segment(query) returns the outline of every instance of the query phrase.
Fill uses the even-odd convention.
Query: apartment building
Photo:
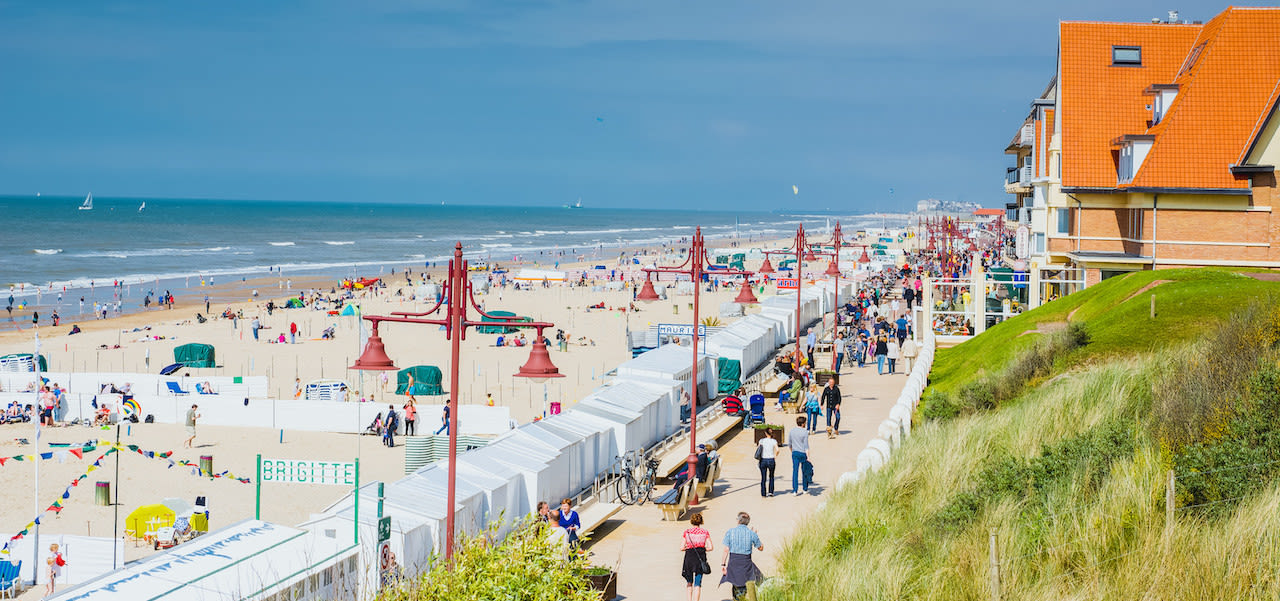
[[[1188,23],[1177,19],[1148,23],[1061,22],[1057,71],[1046,91],[1032,101],[1032,109],[1006,152],[1016,157],[1017,180],[1006,179],[1006,191],[1016,196],[1009,212],[1030,229],[1031,263],[1043,267],[1078,267],[1089,283],[1133,270],[1214,265],[1280,268],[1280,223],[1272,213],[1277,201],[1274,167],[1280,155],[1275,114],[1280,94],[1280,8],[1229,8],[1205,23]]]

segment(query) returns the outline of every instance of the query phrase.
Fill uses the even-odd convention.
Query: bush
[[[925,418],[942,420],[991,410],[1019,396],[1028,385],[1052,373],[1057,358],[1088,344],[1091,339],[1083,323],[1072,323],[1066,328],[1047,335],[1036,344],[1018,355],[997,373],[977,377],[963,384],[955,393],[954,398],[949,396],[925,395],[932,398],[932,402],[922,401],[926,406],[921,412]]]
[[[419,577],[383,591],[375,598],[379,601],[468,601],[484,599],[519,599],[523,601],[598,601],[599,593],[591,589],[585,577],[589,570],[584,557],[577,554],[567,554],[563,544],[549,538],[550,529],[539,528],[535,522],[525,522],[511,531],[500,542],[496,542],[496,526],[474,537],[461,537],[453,557],[453,568],[448,570],[442,560],[434,561],[432,569]]]
[[[923,396],[920,403],[920,412],[922,417],[931,420],[946,420],[958,417],[962,411],[949,394],[935,389],[929,389]]]

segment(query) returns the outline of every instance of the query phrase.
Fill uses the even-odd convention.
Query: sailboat
[[[574,205],[570,205],[568,204],[564,205],[564,208],[571,209],[582,209],[581,199],[579,198]]]
[[[139,207],[137,212],[142,212],[146,207],[146,203],[144,200]]]
[[[89,193],[83,203],[79,206],[79,210],[93,210],[93,202],[92,195],[93,194]]]

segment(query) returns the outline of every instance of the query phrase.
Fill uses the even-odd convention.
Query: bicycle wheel
[[[626,505],[632,505],[637,501],[638,485],[631,470],[624,470],[615,484],[616,488],[617,497],[620,502]]]
[[[653,492],[655,488],[655,477],[651,472],[638,484],[637,501],[641,505],[653,499]]]

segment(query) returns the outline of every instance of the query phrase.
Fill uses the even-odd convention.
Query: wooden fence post
[[[989,532],[990,587],[992,601],[1000,601],[1001,598],[998,549],[996,529],[992,528]]]
[[[1176,477],[1174,472],[1171,468],[1168,472],[1166,491],[1166,501],[1165,520],[1166,534],[1171,533],[1174,525],[1174,514],[1176,501],[1175,497]]]

